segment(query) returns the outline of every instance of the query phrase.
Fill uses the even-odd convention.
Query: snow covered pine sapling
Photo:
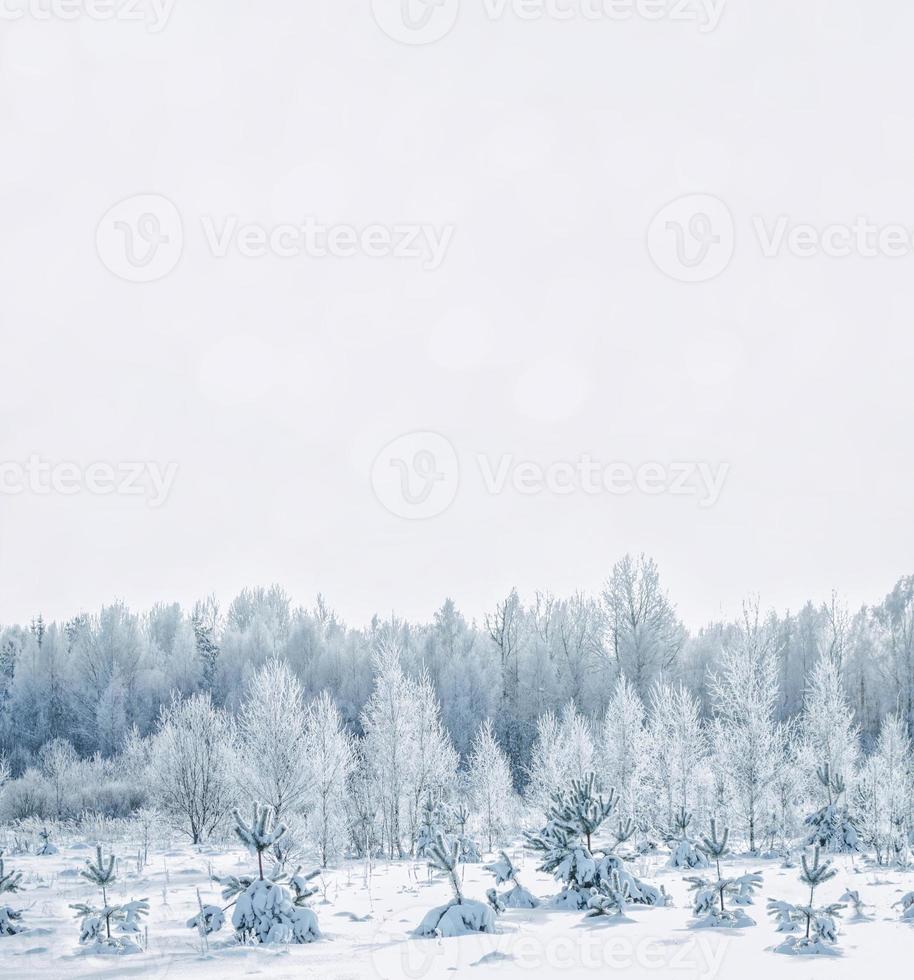
[[[615,793],[611,792],[608,799],[596,795],[594,790],[595,776],[591,774],[581,780],[573,780],[570,792],[554,794],[546,826],[538,833],[525,835],[530,846],[541,854],[540,869],[562,883],[562,891],[553,901],[553,905],[564,908],[585,909],[599,907],[602,903],[597,899],[600,893],[612,901],[612,872],[617,870],[620,883],[627,883],[629,899],[633,904],[664,905],[669,901],[664,891],[638,880],[625,867],[623,860],[611,850],[592,852],[593,835],[615,810]]]
[[[671,840],[672,844],[668,867],[678,869],[708,868],[708,858],[687,832],[693,816],[682,805],[674,817],[674,825]]]
[[[512,889],[496,897],[503,908],[514,908],[529,909],[538,907],[540,901],[519,882],[517,869],[507,854],[502,850],[497,861],[485,867],[485,870],[494,875],[496,886],[508,883],[512,884]]]
[[[252,823],[249,827],[235,810],[236,834],[245,845],[257,854],[258,872],[256,876],[228,876],[218,880],[223,886],[223,900],[235,899],[224,908],[211,905],[202,906],[199,913],[186,923],[205,936],[222,928],[225,911],[234,906],[232,921],[239,942],[268,944],[287,943],[310,943],[321,937],[316,915],[305,903],[317,891],[307,885],[319,872],[304,876],[298,868],[290,877],[281,873],[278,865],[266,878],[263,866],[263,854],[278,843],[285,833],[285,825],[272,826],[273,810],[254,802]]]
[[[79,942],[96,952],[129,953],[140,952],[142,948],[136,937],[142,932],[141,920],[149,911],[148,899],[135,900],[122,905],[110,905],[108,899],[108,891],[117,880],[114,854],[104,859],[101,845],[97,845],[95,862],[87,859],[85,868],[81,870],[81,876],[99,888],[102,895],[102,907],[98,908],[88,903],[71,904],[81,921]]]
[[[423,919],[416,931],[418,936],[447,938],[476,933],[493,933],[495,929],[495,909],[489,904],[467,899],[463,895],[456,869],[459,859],[459,841],[448,841],[443,835],[439,835],[435,842],[426,849],[430,868],[446,875],[453,893],[453,899],[446,904],[432,909]]]
[[[20,891],[22,875],[20,871],[12,871],[6,872],[1,850],[0,853],[0,937],[15,935],[23,931],[25,927],[21,924],[22,912],[2,903],[3,895],[12,894]]]
[[[768,902],[769,914],[775,918],[778,932],[797,933],[806,928],[803,936],[790,935],[774,951],[792,955],[839,955],[839,951],[834,948],[837,941],[837,928],[835,917],[845,906],[839,903],[817,908],[814,904],[815,889],[835,876],[838,871],[831,866],[831,861],[820,862],[820,847],[815,847],[811,865],[805,853],[802,858],[801,880],[810,887],[809,905],[797,905],[773,899]]]
[[[847,853],[859,851],[859,833],[849,817],[847,805],[841,805],[840,800],[847,787],[841,774],[832,773],[830,766],[828,763],[817,769],[817,775],[827,794],[827,804],[803,821],[810,829],[806,842],[810,846],[823,847],[827,852]]]
[[[732,895],[734,904],[741,905],[752,904],[754,891],[762,885],[761,873],[752,873],[733,878],[724,878],[721,873],[720,859],[730,853],[728,845],[729,829],[725,828],[719,838],[716,821],[711,819],[710,834],[705,836],[700,846],[702,853],[716,865],[717,881],[712,881],[704,877],[691,877],[686,879],[694,890],[693,913],[696,917],[693,928],[715,927],[726,928],[741,928],[757,924],[740,909],[726,909],[725,896]]]
[[[901,919],[914,923],[914,890],[904,895],[898,902],[894,903],[892,907],[900,907],[901,911]],[[0,914],[2,914],[2,909],[0,909]]]

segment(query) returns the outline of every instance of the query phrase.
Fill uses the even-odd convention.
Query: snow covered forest
[[[842,793],[862,840],[886,862],[914,833],[911,737],[914,732],[914,577],[905,577],[876,605],[848,611],[839,600],[778,615],[750,600],[738,621],[713,623],[692,634],[685,629],[651,559],[627,557],[617,562],[599,596],[508,595],[481,623],[469,623],[448,600],[427,625],[377,619],[366,629],[348,628],[320,598],[313,609],[295,608],[280,587],[244,591],[223,611],[210,599],[187,611],[172,603],[138,614],[119,604],[67,622],[4,627],[0,641],[0,821],[125,818],[154,809],[194,843],[225,831],[234,805],[253,796],[267,804],[328,864],[344,854],[415,855],[427,805],[463,806],[490,849],[534,815],[534,825],[569,779],[594,773],[601,791],[616,790],[620,812],[647,837],[668,838],[684,809],[702,826],[714,816],[753,851],[789,847],[808,812],[832,801],[816,775],[826,765],[844,781]]]

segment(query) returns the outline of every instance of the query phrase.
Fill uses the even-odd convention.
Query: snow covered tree
[[[232,920],[237,940],[244,943],[255,942],[264,944],[309,943],[321,938],[316,915],[305,903],[317,891],[307,884],[320,872],[304,876],[299,869],[287,877],[276,867],[269,876],[264,875],[263,854],[277,845],[287,830],[283,824],[274,825],[272,810],[255,802],[250,826],[234,811],[236,835],[258,857],[258,876],[231,876],[221,879],[224,900],[235,899]],[[216,907],[206,906],[187,924],[192,928],[212,929],[222,924]]]
[[[439,703],[428,674],[424,671],[416,682],[409,681],[407,685],[410,725],[410,751],[405,761],[408,790],[408,815],[411,844],[414,849],[424,802],[430,798],[439,802],[452,790],[456,780],[458,758],[441,720]]]
[[[620,812],[629,818],[638,814],[641,792],[639,776],[644,739],[644,724],[645,712],[643,703],[635,687],[622,675],[618,680],[606,708],[598,750],[599,776],[600,784],[604,787],[614,787],[617,791]]]
[[[488,852],[501,839],[506,830],[512,792],[512,779],[508,760],[498,744],[492,723],[487,719],[480,727],[474,740],[469,761],[468,780],[470,796],[474,807],[479,816],[479,824],[482,834],[486,838]]]
[[[39,755],[41,770],[52,790],[54,815],[58,821],[65,817],[69,798],[73,784],[76,767],[79,757],[70,742],[63,738],[56,738],[42,746]]]
[[[898,902],[894,903],[892,907],[899,907],[901,910],[901,919],[914,923],[914,890],[902,896]]]
[[[827,765],[831,773],[839,773],[852,784],[860,753],[859,732],[853,720],[854,715],[845,691],[839,661],[831,653],[825,653],[816,664],[809,685],[800,722],[802,741],[800,753],[803,771],[812,774],[819,767]],[[821,790],[813,777],[809,788],[811,796],[819,794]]]
[[[301,686],[285,662],[272,658],[258,669],[250,680],[238,713],[237,736],[239,758],[238,775],[239,787],[262,801],[270,807],[278,820],[302,807],[309,789],[309,768],[305,763],[308,758],[306,740],[307,711]]]
[[[666,832],[673,829],[675,815],[680,808],[691,809],[698,801],[700,784],[706,768],[707,740],[697,701],[684,687],[660,684],[651,691],[650,708],[643,752],[644,765],[643,778],[652,816],[656,825]]]
[[[607,798],[595,795],[595,777],[590,773],[584,780],[572,780],[571,790],[555,795],[545,827],[539,833],[525,833],[528,844],[540,854],[540,870],[550,874],[562,884],[562,891],[552,903],[560,908],[587,909],[595,892],[604,892],[610,900],[611,876],[615,870],[631,901],[638,904],[664,905],[668,900],[664,892],[640,881],[628,872],[621,858],[610,850],[594,853],[591,849],[594,836],[616,808],[614,793]]]
[[[710,824],[710,834],[703,837],[701,849],[708,859],[715,862],[717,881],[711,881],[704,877],[692,877],[687,879],[695,893],[693,912],[696,917],[693,927],[740,928],[756,925],[740,908],[733,910],[726,908],[725,899],[728,894],[733,896],[734,904],[741,905],[752,904],[754,891],[762,885],[761,873],[751,873],[734,878],[724,878],[721,872],[720,859],[729,853],[729,830],[725,828],[719,837],[716,822],[712,817]]]
[[[107,861],[104,860],[101,845],[97,845],[95,864],[90,859],[86,861],[86,867],[80,873],[82,877],[94,884],[101,890],[103,903],[106,913],[108,909],[107,890],[116,881],[115,858],[113,854],[109,855]],[[111,938],[109,915],[104,915],[107,939]]]
[[[443,805],[435,802],[429,797],[424,804],[419,830],[416,837],[416,856],[422,858],[428,858],[431,850],[438,840],[445,835],[445,826],[448,819]]]
[[[2,857],[2,852],[0,852],[0,937],[15,935],[23,931],[25,927],[22,924],[22,911],[5,904],[2,899],[5,895],[19,892],[21,888],[22,873],[17,871],[7,871]]]
[[[447,877],[453,896],[451,901],[430,911],[423,919],[415,933],[420,936],[445,938],[477,933],[493,933],[495,929],[495,912],[490,904],[467,899],[463,895],[459,877],[456,870],[459,858],[459,843],[440,836],[428,849],[429,866]]]
[[[828,762],[817,769],[817,776],[827,795],[827,804],[806,818],[805,823],[809,829],[806,844],[822,847],[831,852],[847,853],[859,850],[859,833],[850,818],[846,804],[842,804],[841,798],[847,788],[842,775],[832,771]]]
[[[499,859],[486,867],[487,871],[494,875],[496,886],[510,883],[512,886],[510,890],[497,897],[504,908],[524,908],[528,909],[538,907],[540,901],[520,883],[517,869],[505,851],[501,850],[499,854]]]
[[[852,822],[859,829],[863,842],[873,848],[879,864],[887,863],[895,853],[906,849],[905,828],[910,826],[910,808],[914,789],[911,766],[912,746],[901,720],[897,715],[889,715],[883,721],[873,754],[864,763],[859,773],[853,799]]]
[[[347,829],[345,811],[347,786],[356,763],[352,740],[346,731],[339,711],[328,692],[324,691],[310,706],[305,727],[304,746],[305,755],[302,766],[307,775],[308,783],[306,795],[308,806],[308,823],[310,835],[316,844],[323,868],[341,853],[345,842]]]
[[[106,860],[103,855],[102,846],[97,845],[95,861],[87,860],[85,868],[80,871],[82,876],[100,889],[102,896],[102,907],[97,907],[88,903],[71,904],[81,921],[79,942],[98,951],[125,953],[139,952],[141,948],[136,938],[142,931],[140,925],[142,918],[149,913],[148,899],[133,900],[124,904],[109,904],[109,891],[117,880],[115,856],[111,854]],[[112,936],[112,927],[117,935]]]
[[[724,651],[720,671],[711,676],[711,696],[716,715],[712,727],[712,744],[720,768],[729,784],[729,795],[735,816],[745,833],[750,853],[757,853],[757,840],[769,806],[771,789],[781,763],[780,741],[775,718],[779,698],[777,665],[767,646],[757,640],[757,630],[746,629],[742,643],[736,649]]]
[[[410,849],[414,847],[423,805],[429,797],[442,798],[456,779],[457,758],[441,722],[439,706],[426,676],[416,684],[403,673],[397,647],[385,642],[379,646],[375,661],[375,687],[362,713],[362,725],[366,734],[362,748],[366,762],[376,781],[383,837],[390,856],[403,856],[404,830],[409,836]]]
[[[637,559],[627,555],[615,564],[602,596],[609,636],[610,654],[616,662],[619,672],[631,682],[639,696],[644,697],[649,689],[675,662],[685,639],[685,631],[668,596],[661,587],[658,570],[654,561],[642,555]]]
[[[169,820],[195,844],[204,840],[219,826],[231,809],[234,797],[233,761],[231,756],[232,728],[224,713],[212,705],[209,695],[199,694],[182,701],[176,697],[170,704],[162,709],[159,732],[154,738],[150,764],[153,797]]]
[[[671,854],[666,866],[671,868],[682,869],[691,869],[708,867],[708,860],[706,855],[689,833],[689,827],[692,821],[692,814],[681,806],[674,818],[674,824],[671,842]]]
[[[526,792],[526,797],[530,805],[544,813],[548,813],[556,793],[562,793],[572,779],[584,780],[594,771],[595,751],[590,723],[578,712],[573,704],[567,704],[559,719],[549,711],[538,720],[536,736],[528,769],[529,781]]]
[[[794,933],[805,927],[805,935],[801,937],[790,935],[774,951],[791,955],[836,955],[837,929],[835,917],[844,907],[841,903],[820,907],[815,906],[815,889],[837,875],[837,870],[832,867],[830,859],[820,863],[820,849],[817,845],[814,850],[812,863],[804,853],[802,861],[801,881],[811,888],[808,905],[797,905],[774,899],[768,901],[769,914],[775,918],[778,932]]]

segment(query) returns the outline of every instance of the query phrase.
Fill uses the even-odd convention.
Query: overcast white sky
[[[0,27],[0,338],[0,456],[8,488],[29,457],[59,463],[177,465],[165,504],[126,494],[0,493],[0,623],[69,616],[120,597],[136,608],[277,581],[307,605],[319,590],[350,623],[365,623],[374,611],[425,620],[449,594],[469,617],[479,617],[510,589],[595,590],[625,551],[651,553],[689,626],[735,610],[748,592],[781,609],[839,590],[851,605],[880,598],[912,566],[911,305],[914,294],[914,134],[910,122],[912,4],[729,0],[714,31],[693,20],[586,18],[596,0],[566,0],[571,19],[524,20],[476,0],[429,11],[453,27],[435,43],[403,44],[389,36],[400,0],[350,0],[177,0],[162,30],[151,5],[147,23],[90,17],[40,19],[26,0],[4,0]],[[299,225],[308,218],[323,226],[429,227],[452,236],[437,268],[421,257],[334,256],[213,254],[207,227]],[[575,464],[586,455],[604,463],[730,466],[713,507],[696,494],[584,492],[574,476],[571,492],[488,492],[483,470],[525,461]],[[757,228],[851,226],[856,220],[908,229],[907,246],[890,230],[875,255],[802,254],[805,231],[770,258]],[[671,200],[709,194],[719,276],[690,283],[668,274],[677,224],[699,249],[704,225],[688,223],[691,198],[652,221]],[[431,459],[448,508],[418,521],[398,517],[391,474]],[[116,248],[132,219],[137,235],[168,235],[155,282],[119,278]],[[161,195],[177,209],[184,249],[175,265],[173,214],[145,199],[109,216],[112,206],[138,195]],[[447,441],[398,443],[371,469],[382,447],[417,430]]]

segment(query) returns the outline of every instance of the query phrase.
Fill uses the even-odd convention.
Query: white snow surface
[[[252,857],[240,847],[179,846],[151,851],[145,870],[136,871],[136,848],[116,842],[121,874],[109,900],[119,902],[149,897],[148,950],[126,957],[96,955],[78,946],[79,924],[68,904],[96,900],[96,889],[73,873],[84,864],[86,843],[68,842],[54,855],[6,855],[8,865],[24,871],[24,889],[6,899],[25,910],[26,933],[0,939],[0,976],[5,980],[76,980],[80,978],[200,980],[231,980],[249,976],[330,980],[468,977],[508,980],[540,976],[568,978],[617,976],[709,980],[761,980],[784,968],[784,958],[772,950],[786,938],[764,912],[768,897],[804,903],[809,896],[795,869],[782,869],[778,860],[727,858],[727,875],[761,869],[765,879],[753,913],[759,925],[739,930],[694,929],[690,893],[681,872],[664,867],[666,854],[630,863],[631,870],[646,881],[664,885],[674,901],[670,908],[629,907],[622,921],[542,905],[535,909],[510,909],[496,918],[496,932],[443,939],[418,937],[413,931],[432,908],[451,901],[450,887],[442,876],[431,876],[423,862],[375,860],[368,888],[365,862],[347,861],[323,874],[322,889],[309,903],[318,918],[322,939],[310,944],[273,947],[236,945],[229,926],[209,937],[209,953],[202,952],[199,934],[184,924],[198,912],[197,888],[205,904],[222,905],[219,887],[207,874],[249,874]],[[838,875],[815,893],[817,905],[836,901],[853,887],[872,910],[870,918],[855,922],[850,908],[839,921],[839,956],[804,957],[798,978],[906,975],[914,948],[914,923],[901,919],[902,907],[891,907],[914,888],[914,872],[869,868],[859,856],[837,856]],[[543,900],[555,895],[560,887],[550,876],[537,872],[535,857],[518,846],[507,849],[528,889]],[[493,879],[480,864],[460,866],[463,890],[467,900],[482,900]]]

